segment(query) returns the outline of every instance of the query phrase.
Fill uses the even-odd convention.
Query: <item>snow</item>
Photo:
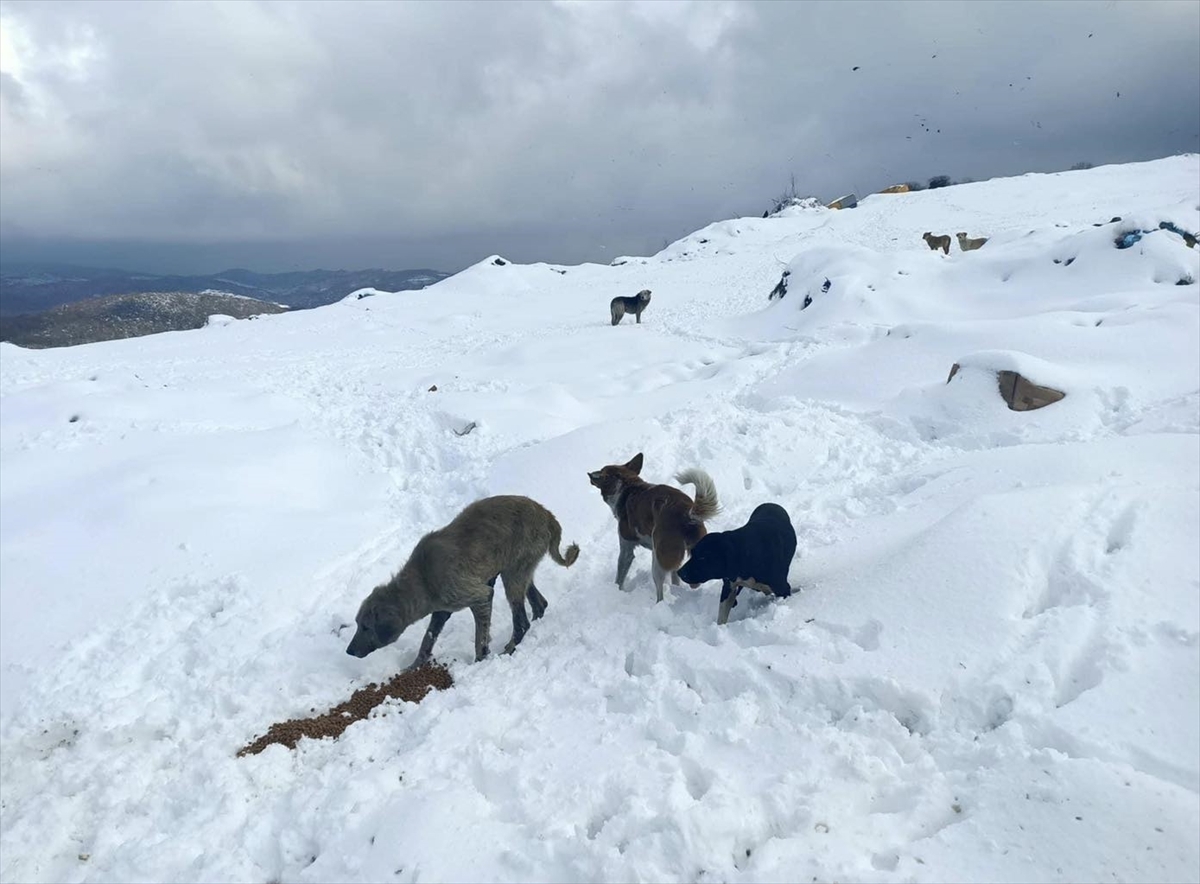
[[[40,352],[0,344],[0,877],[5,881],[1080,881],[1197,881],[1200,870],[1200,254],[1157,223],[1200,228],[1200,157],[1189,157],[863,198],[854,210],[789,209],[775,217],[722,220],[652,255],[611,266],[481,263],[426,289],[189,331]],[[550,605],[514,655],[473,663],[472,617],[453,616],[436,648],[457,684],[417,705],[388,704],[338,738],[234,757],[273,722],[325,710],[411,662],[424,628],[361,661],[344,653],[358,602],[402,564],[416,540],[481,495],[524,493],[548,505],[583,552],[569,571],[545,561],[537,580]],[[710,530],[738,527],[761,501],[785,505],[799,534],[790,600],[744,593],[727,626],[717,627],[718,586],[673,589],[655,606],[647,554],[639,551],[624,594],[615,589],[616,523],[584,473],[642,452],[651,482],[696,465],[713,475],[724,509]],[[1067,397],[1039,411],[1010,412],[997,393],[995,370],[1015,370]],[[609,325],[608,300],[652,289],[642,324]],[[981,251],[931,252],[923,231],[990,237]],[[493,647],[507,640],[508,616],[496,603]],[[787,296],[767,302],[784,264],[792,272]],[[1114,240],[1132,228],[1150,231],[1125,251]]]

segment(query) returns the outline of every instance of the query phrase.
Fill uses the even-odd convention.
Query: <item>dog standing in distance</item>
[[[792,595],[787,574],[797,546],[796,534],[787,513],[781,506],[773,503],[764,503],[755,508],[745,526],[730,531],[709,533],[696,544],[687,563],[679,569],[679,576],[695,588],[699,583],[714,579],[722,580],[721,598],[717,622],[724,625],[742,587],[747,587],[782,598]]]
[[[611,323],[614,327],[619,324],[626,313],[633,313],[638,324],[640,324],[640,316],[651,300],[651,291],[647,289],[640,291],[635,297],[626,297],[620,296],[613,298],[610,304]]]
[[[951,240],[948,235],[933,236],[931,232],[925,232],[922,237],[927,243],[931,250],[943,249],[944,253],[948,255],[950,250]]]
[[[579,547],[571,543],[564,556],[559,550],[562,533],[560,523],[545,507],[525,496],[505,495],[481,499],[467,506],[449,525],[424,535],[417,543],[404,567],[386,583],[375,588],[363,602],[356,616],[357,630],[345,652],[361,658],[395,641],[406,628],[428,615],[431,619],[412,669],[429,662],[435,642],[452,612],[469,607],[474,615],[476,660],[481,660],[489,654],[492,601],[496,577],[501,577],[512,612],[513,633],[504,653],[512,653],[530,627],[524,600],[529,599],[535,621],[543,615],[548,603],[532,582],[535,569],[546,552],[558,564],[568,568],[578,559]]]
[[[648,548],[652,553],[652,577],[659,603],[663,600],[663,587],[666,576],[670,573],[673,585],[681,583],[677,572],[687,553],[706,533],[704,522],[719,513],[719,504],[714,483],[707,473],[699,469],[684,470],[675,477],[677,482],[693,484],[696,488],[695,501],[679,489],[663,484],[651,485],[640,478],[643,461],[643,453],[639,453],[625,465],[609,465],[588,474],[591,484],[598,488],[617,520],[620,549],[615,582],[622,591],[637,546]]]
[[[967,232],[957,232],[956,236],[960,246],[960,250],[964,252],[980,249],[988,240],[987,236],[973,239],[968,237]]]

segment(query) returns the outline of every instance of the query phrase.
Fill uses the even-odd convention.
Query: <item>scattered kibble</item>
[[[238,751],[237,757],[259,753],[272,744],[281,744],[293,750],[302,737],[318,739],[339,737],[349,725],[363,719],[379,704],[390,697],[412,702],[420,702],[430,691],[448,689],[453,682],[447,669],[435,665],[428,665],[418,669],[402,672],[383,685],[371,684],[355,692],[350,699],[324,714],[304,719],[295,719],[271,725],[266,734],[260,737]]]

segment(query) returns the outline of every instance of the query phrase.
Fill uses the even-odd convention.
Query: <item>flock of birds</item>
[[[925,134],[941,134],[942,129],[929,126],[923,114],[914,114]],[[1041,121],[1030,120],[1031,128],[1043,129]],[[862,65],[856,65],[851,68],[852,73],[862,70]],[[1008,83],[1008,88],[1015,88],[1018,81]],[[1121,92],[1116,89],[1115,94],[1116,99],[1121,99]],[[1020,86],[1016,91],[1021,92],[1025,91],[1026,86]],[[933,53],[930,59],[937,59],[939,54]],[[1087,39],[1091,39],[1094,35],[1094,32],[1087,34]],[[954,95],[961,96],[961,90],[955,90]],[[1033,76],[1026,76],[1025,80],[1031,82]],[[906,140],[912,140],[912,135],[905,135]],[[982,29],[978,29],[978,33],[983,34]],[[978,105],[973,109],[978,110]]]

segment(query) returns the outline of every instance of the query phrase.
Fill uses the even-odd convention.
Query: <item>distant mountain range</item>
[[[167,276],[118,270],[55,264],[6,263],[0,266],[0,317],[37,313],[61,305],[115,294],[226,292],[279,304],[291,309],[307,309],[335,302],[357,289],[371,287],[386,291],[421,289],[448,277],[448,273],[424,269],[394,271],[375,269],[355,271],[321,270],[263,274],[241,269],[234,269],[207,276]]]
[[[243,296],[214,292],[141,292],[91,298],[57,306],[39,313],[0,317],[0,340],[31,348],[58,347],[140,336],[162,332],[201,328],[214,313],[245,320],[257,315],[287,312],[285,307]]]

